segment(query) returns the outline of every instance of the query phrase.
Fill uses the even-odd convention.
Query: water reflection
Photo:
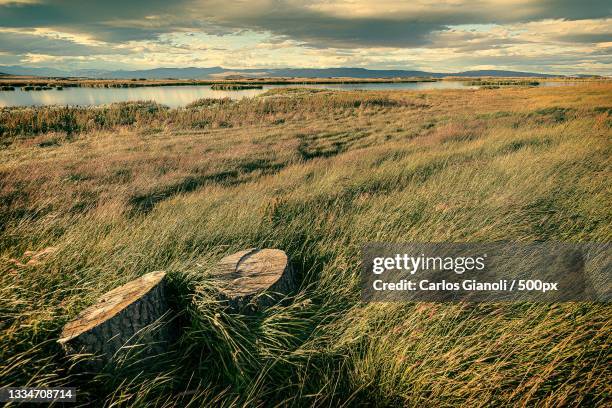
[[[210,90],[210,86],[177,86],[126,88],[64,88],[64,90],[23,91],[19,89],[12,91],[0,91],[0,107],[11,106],[75,105],[96,105],[127,101],[150,100],[172,107],[184,106],[200,98],[227,98],[238,99],[255,96],[272,88],[295,86],[314,88],[349,90],[397,90],[460,89],[473,88],[460,81],[440,81],[438,82],[395,83],[345,84],[276,85],[266,85],[261,89],[252,89],[233,91]],[[564,84],[560,82],[544,83],[542,85]]]

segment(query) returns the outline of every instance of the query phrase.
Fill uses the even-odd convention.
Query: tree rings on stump
[[[68,354],[92,354],[97,357],[89,364],[98,367],[126,355],[127,351],[143,352],[147,355],[163,353],[176,336],[176,329],[171,323],[171,311],[166,298],[166,272],[159,271],[147,274],[105,294],[93,305],[81,312],[76,318],[65,325],[58,341]]]
[[[284,251],[277,249],[261,249],[251,248],[228,256],[221,259],[215,271],[215,277],[221,281],[220,290],[223,297],[228,300],[230,307],[237,309],[242,309],[248,305],[252,308],[269,306],[275,302],[280,296],[288,294],[295,286],[295,280],[294,271],[291,267],[287,256]]]

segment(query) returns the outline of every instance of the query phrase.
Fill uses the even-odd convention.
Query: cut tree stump
[[[278,298],[289,293],[293,290],[296,284],[295,274],[284,251],[277,249],[264,249],[250,248],[222,258],[218,264],[214,274],[221,282],[220,289],[222,295],[229,303],[230,307],[243,310],[246,305],[252,308],[265,307],[277,302]]]
[[[149,355],[163,353],[176,336],[176,328],[172,326],[172,314],[166,298],[166,272],[159,271],[147,274],[122,286],[118,287],[103,295],[96,303],[79,314],[76,318],[65,325],[58,341],[69,355],[86,353],[96,355],[95,359],[88,363],[94,367],[98,368],[125,355],[128,351],[137,349]],[[139,345],[147,345],[144,347],[135,347]]]

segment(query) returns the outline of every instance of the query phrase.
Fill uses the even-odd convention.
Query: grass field
[[[538,304],[361,304],[359,278],[362,244],[371,241],[610,241],[612,234],[611,189],[612,83],[562,87],[435,91],[345,92],[299,89],[270,91],[259,97],[240,101],[204,100],[181,109],[169,109],[150,103],[120,104],[97,108],[5,108],[0,115],[0,386],[77,386],[80,400],[112,406],[358,406],[609,406],[612,402],[611,305],[590,303]],[[177,303],[185,328],[175,350],[148,363],[143,373],[130,360],[96,375],[80,372],[65,360],[56,340],[63,325],[104,292],[155,269],[169,271],[173,287],[183,294]],[[252,316],[224,313],[207,289],[207,269],[223,256],[247,247],[277,247],[286,251],[298,269],[302,287],[284,303]]]

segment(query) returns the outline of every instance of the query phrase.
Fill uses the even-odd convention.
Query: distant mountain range
[[[134,78],[161,79],[173,78],[180,79],[218,79],[226,77],[236,78],[289,77],[312,78],[386,78],[409,77],[429,77],[438,78],[451,76],[472,77],[562,77],[562,75],[555,75],[514,71],[490,70],[465,71],[453,73],[441,73],[407,70],[372,70],[361,68],[327,68],[321,69],[299,68],[271,69],[228,69],[220,67],[199,68],[195,67],[177,68],[159,68],[143,70],[106,70],[84,69],[71,71],[61,70],[53,68],[12,66],[0,66],[0,73],[12,75],[26,75],[50,77],[79,77],[117,79],[130,79]],[[584,77],[592,75],[574,75],[580,77]]]

